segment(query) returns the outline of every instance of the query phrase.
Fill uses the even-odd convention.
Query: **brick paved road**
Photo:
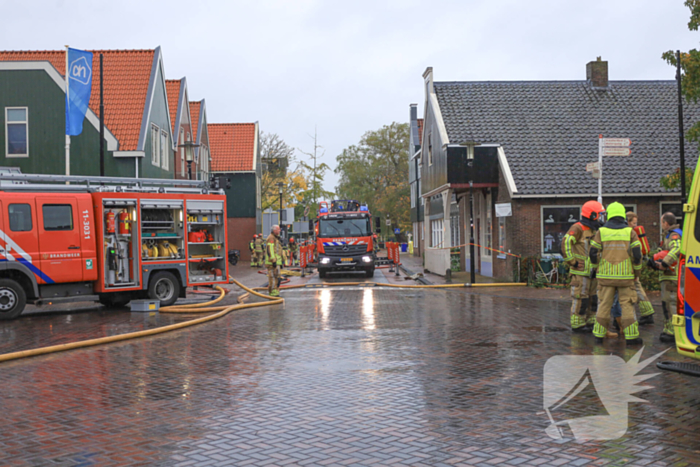
[[[547,419],[542,414],[542,366],[551,355],[592,353],[592,336],[571,335],[566,329],[569,314],[564,303],[466,294],[462,291],[313,289],[284,292],[287,306],[252,309],[202,326],[154,338],[14,362],[0,365],[0,465],[386,465],[697,465],[700,461],[698,379],[665,372],[647,382],[655,388],[638,394],[651,402],[631,404],[629,430],[622,439],[606,442],[555,441],[546,436]],[[82,323],[72,334],[96,333],[110,322],[104,313],[24,318],[0,325],[0,336],[14,335],[17,346],[27,345],[22,335],[36,332],[36,337],[25,337],[35,346],[53,340],[49,327],[59,334],[71,331],[70,319]],[[594,351],[599,354],[614,353],[627,359],[635,352],[610,342]],[[645,348],[645,357],[665,348],[657,344]],[[643,330],[642,335],[651,344],[651,331]],[[665,359],[677,359],[673,350]]]

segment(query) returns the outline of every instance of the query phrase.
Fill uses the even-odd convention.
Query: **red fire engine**
[[[72,301],[98,301],[109,306],[122,306],[136,298],[151,298],[166,307],[185,295],[187,286],[228,283],[228,264],[226,260],[226,200],[222,190],[212,190],[208,182],[201,181],[9,174],[0,177],[0,319],[11,319],[21,315],[26,303],[45,304]]]
[[[373,277],[375,269],[375,262],[376,258],[374,250],[371,216],[368,207],[354,200],[332,200],[330,207],[326,201],[320,203],[319,213],[315,223],[316,247],[318,258],[317,264],[319,275],[322,279],[330,272],[355,271],[364,271],[367,277]]]

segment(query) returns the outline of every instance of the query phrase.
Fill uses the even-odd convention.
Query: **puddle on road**
[[[563,327],[541,326],[529,326],[531,327],[527,327],[523,328],[524,330],[529,331],[546,333],[547,332],[564,332],[568,331],[568,329]]]

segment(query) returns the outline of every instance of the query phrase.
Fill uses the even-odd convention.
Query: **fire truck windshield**
[[[320,219],[319,237],[325,237],[354,236],[367,236],[371,235],[370,218],[355,218],[351,219]]]

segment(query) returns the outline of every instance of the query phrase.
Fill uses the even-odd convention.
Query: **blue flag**
[[[83,122],[89,103],[92,85],[92,76],[93,54],[85,51],[69,48],[66,74],[68,87],[66,97],[66,135],[78,135],[82,132]]]

